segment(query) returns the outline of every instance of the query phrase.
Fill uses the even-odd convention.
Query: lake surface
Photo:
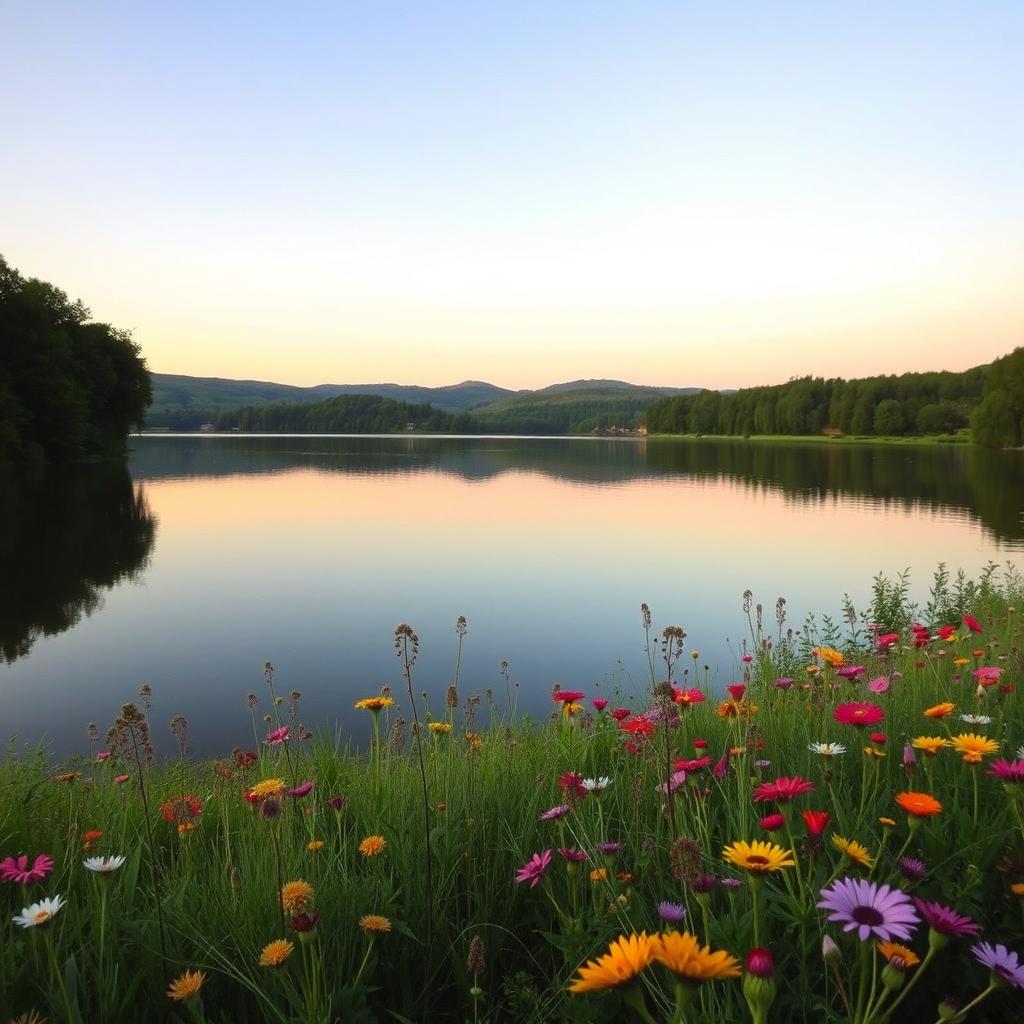
[[[650,603],[656,628],[681,624],[720,686],[736,679],[745,624],[740,595],[749,587],[773,622],[775,599],[785,595],[794,629],[809,611],[838,614],[844,591],[863,607],[874,574],[910,568],[921,597],[938,561],[976,573],[988,561],[1021,563],[1024,547],[1024,455],[954,446],[921,447],[778,444],[754,442],[510,438],[177,436],[134,437],[127,469],[91,469],[0,491],[0,689],[3,733],[24,744],[44,741],[56,755],[86,749],[86,723],[97,722],[102,735],[124,701],[135,700],[141,683],[152,684],[154,734],[160,751],[175,749],[166,724],[178,712],[190,720],[190,748],[204,756],[254,744],[246,693],[256,692],[265,713],[264,661],[274,662],[278,693],[302,692],[299,719],[364,741],[368,718],[351,704],[386,683],[405,692],[391,642],[395,625],[408,621],[422,640],[414,681],[439,709],[455,665],[457,615],[468,617],[460,690],[506,697],[498,663],[507,658],[520,711],[546,714],[552,682],[594,693],[644,686],[646,669],[639,606]]]

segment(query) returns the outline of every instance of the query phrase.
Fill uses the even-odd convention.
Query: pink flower
[[[314,788],[314,783],[311,781],[307,781],[296,787],[287,790],[286,795],[296,798],[306,797]]]
[[[104,751],[98,753],[96,757],[97,762],[104,762],[110,760],[112,754],[108,751]]]
[[[53,871],[54,863],[52,857],[45,854],[41,854],[36,857],[32,867],[28,867],[28,855],[22,855],[16,859],[10,856],[0,862],[0,879],[10,882],[16,882],[24,886],[43,880]]]
[[[557,690],[552,693],[552,700],[558,702],[565,704],[574,703],[582,699],[584,695],[583,691],[567,690]]]
[[[860,727],[876,724],[882,721],[885,716],[881,708],[871,703],[851,702],[838,705],[834,708],[833,717],[837,723],[854,725]]]
[[[789,677],[781,677],[774,680],[774,685],[781,690],[787,690],[793,683],[793,678]]]
[[[973,615],[966,613],[963,617],[963,622],[973,633],[980,633],[983,631],[981,626],[978,621]]]
[[[879,676],[868,683],[867,689],[871,692],[878,695],[886,693],[890,687],[890,682],[888,678],[884,676]]]
[[[122,774],[115,777],[115,782],[120,785],[126,782],[129,778],[129,774]]]
[[[885,651],[895,643],[898,641],[899,637],[898,633],[891,632],[882,635],[877,638],[877,644],[880,651]]]
[[[747,654],[742,657],[743,662],[748,664],[752,662],[752,655]]]
[[[774,813],[761,818],[759,822],[760,826],[767,831],[772,832],[779,830],[785,825],[785,819],[783,815],[779,813]]]
[[[551,848],[539,854],[535,853],[519,871],[515,879],[516,883],[529,882],[532,888],[536,888],[543,878],[550,863],[552,854]]]
[[[997,684],[1003,671],[1002,667],[980,667],[972,673],[973,677],[980,685],[988,687]]]
[[[865,666],[861,665],[850,665],[841,667],[837,671],[837,675],[843,678],[850,679],[856,679],[866,671]]]
[[[696,688],[681,689],[673,686],[673,699],[676,704],[687,705],[705,702],[705,697],[702,691]]]
[[[760,784],[755,788],[753,798],[755,802],[764,802],[773,801],[777,803],[787,803],[794,799],[798,796],[814,790],[814,784],[798,775],[791,777],[781,777],[772,782],[765,782]]]
[[[289,739],[289,726],[285,725],[271,731],[267,736],[265,741],[267,745],[276,746],[288,741]]]
[[[592,699],[592,705],[597,712],[601,712],[608,706],[608,700],[601,697],[596,697]]]

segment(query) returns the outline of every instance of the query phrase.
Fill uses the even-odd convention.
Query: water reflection
[[[0,485],[0,564],[5,585],[0,589],[0,656],[8,663],[26,656],[39,637],[60,634],[102,606],[104,593],[125,579],[133,579],[145,568],[154,542],[155,524],[141,486],[135,486],[125,466],[103,466],[72,472],[51,472],[31,481],[4,480]]]

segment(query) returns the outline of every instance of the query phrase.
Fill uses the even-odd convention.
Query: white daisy
[[[992,718],[988,716],[979,714],[972,714],[960,713],[959,718],[964,722],[971,725],[982,726],[991,724]]]
[[[1024,760],[1024,744],[1016,751],[1016,758],[1019,760]]]
[[[122,855],[108,857],[94,857],[85,859],[83,862],[84,867],[91,871],[98,873],[110,873],[120,868],[125,862],[126,858]]]
[[[61,895],[50,898],[44,899],[23,909],[21,913],[12,918],[13,922],[25,929],[37,926],[43,926],[49,923],[56,914],[65,906],[66,902]]]
[[[596,778],[586,778],[582,780],[582,785],[585,790],[590,793],[598,793],[609,787],[611,781],[609,777],[604,776]]]
[[[815,741],[809,744],[809,750],[824,757],[832,757],[841,755],[846,753],[846,747],[842,744],[838,743],[820,742]]]

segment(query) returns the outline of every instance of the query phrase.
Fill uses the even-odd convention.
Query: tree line
[[[129,429],[141,423],[151,396],[150,376],[139,348],[128,332],[90,320],[90,311],[79,301],[70,301],[65,292],[42,280],[23,277],[0,256],[0,466],[69,462],[122,452]]]

